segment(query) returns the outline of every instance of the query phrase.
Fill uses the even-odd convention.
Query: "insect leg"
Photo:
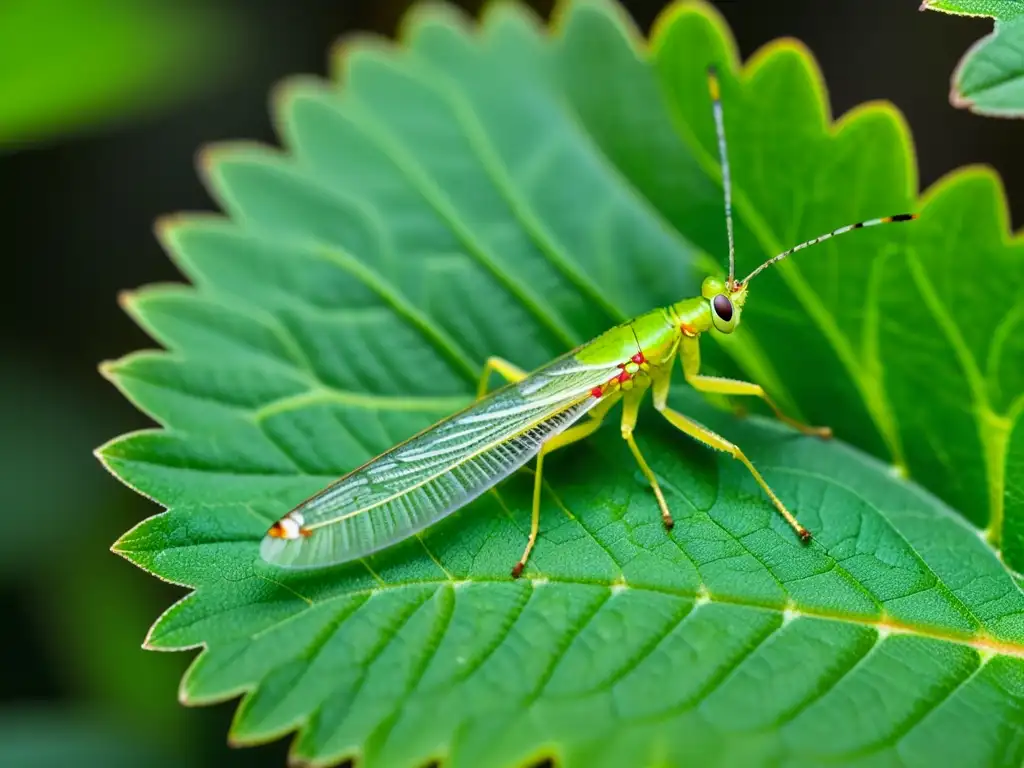
[[[804,434],[815,436],[827,439],[832,437],[832,430],[828,427],[809,426],[785,414],[759,384],[727,378],[699,375],[687,376],[688,383],[695,389],[701,392],[716,394],[760,397],[774,412],[777,418]]]
[[[511,574],[514,579],[520,576],[536,540],[539,530],[539,522],[540,502],[542,483],[544,450],[537,455],[535,474],[530,531],[527,543],[519,560],[512,569]]]
[[[546,454],[586,438],[598,429],[601,425],[601,415],[574,426],[573,426],[544,443],[537,457],[535,473],[531,522],[531,528],[527,544],[521,557],[512,570],[512,578],[518,578],[524,567],[538,535],[540,507],[542,485],[543,459]]]
[[[709,429],[667,406],[662,399],[660,403],[656,397],[654,406],[668,421],[684,433],[709,446],[727,453],[744,464],[770,499],[775,507],[803,541],[811,539],[811,533],[798,522],[772,490],[760,474],[739,447]]]
[[[481,398],[487,393],[490,378],[492,373],[497,373],[508,382],[513,383],[523,380],[528,374],[516,365],[500,357],[492,356],[486,360],[478,386],[477,399]]]
[[[660,486],[654,473],[650,468],[643,456],[634,438],[633,433],[637,420],[639,406],[642,401],[643,390],[634,390],[627,394],[624,401],[621,428],[622,437],[627,443],[640,469],[652,487],[658,504],[665,527],[669,530],[675,525]]]
[[[829,439],[833,435],[829,427],[814,427],[806,425],[783,413],[760,385],[739,380],[700,375],[700,350],[698,340],[691,338],[684,338],[681,343],[680,361],[687,381],[695,390],[709,394],[757,396],[763,399],[772,409],[780,420],[792,426],[803,433]],[[655,402],[664,405],[668,390],[668,380],[655,382]],[[659,383],[663,391],[659,392]]]

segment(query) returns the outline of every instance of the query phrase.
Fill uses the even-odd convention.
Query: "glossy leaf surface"
[[[182,699],[201,704],[244,694],[230,738],[252,744],[299,729],[294,755],[320,765],[358,756],[367,765],[506,766],[553,755],[568,766],[938,762],[1001,766],[1024,760],[1024,593],[988,541],[1004,546],[1002,557],[1024,559],[1021,416],[1024,375],[1013,325],[1024,321],[1022,247],[1010,242],[999,181],[977,169],[949,176],[919,202],[907,129],[892,108],[872,105],[831,123],[820,78],[807,52],[794,43],[774,43],[741,68],[726,29],[707,5],[683,4],[665,13],[648,49],[613,5],[585,0],[563,7],[552,36],[514,6],[495,6],[477,31],[452,12],[425,8],[408,19],[401,47],[360,42],[340,54],[334,84],[302,79],[279,92],[275,107],[286,151],[234,145],[209,152],[203,169],[228,217],[181,217],[164,223],[160,236],[195,287],[152,287],[125,299],[128,310],[169,352],[142,352],[106,367],[107,374],[163,428],[116,439],[99,451],[119,478],[170,509],[124,535],[115,548],[139,566],[195,591],[159,619],[146,642],[161,650],[205,647],[182,684]],[[321,486],[468,401],[485,357],[497,354],[531,369],[623,318],[698,291],[704,268],[720,269],[725,232],[704,66],[719,63],[735,186],[740,275],[789,245],[854,220],[921,208],[921,221],[837,238],[757,278],[738,339],[703,343],[709,368],[761,381],[792,411],[837,429],[835,444],[805,439],[760,416],[743,422],[703,404],[678,382],[673,402],[739,443],[817,537],[801,547],[740,464],[689,442],[645,409],[637,438],[666,489],[678,523],[669,535],[615,425],[548,460],[540,540],[522,581],[507,577],[529,530],[530,478],[521,474],[422,535],[356,564],[311,573],[285,573],[258,560],[258,543],[269,522]]]

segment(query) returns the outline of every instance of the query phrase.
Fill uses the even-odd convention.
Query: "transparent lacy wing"
[[[450,514],[495,485],[535,456],[544,442],[570,426],[599,401],[590,392],[620,372],[616,364],[583,365],[570,353],[522,381],[497,391],[358,468],[297,507],[292,514],[301,516],[301,524],[310,534],[289,540],[266,535],[261,546],[261,558],[277,566],[296,568],[321,567],[361,558],[406,538]]]

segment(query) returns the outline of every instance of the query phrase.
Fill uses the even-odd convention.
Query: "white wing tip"
[[[262,540],[260,546],[260,554],[261,558],[269,563],[276,565],[282,565],[281,561],[281,557],[288,548],[288,540],[268,534]]]

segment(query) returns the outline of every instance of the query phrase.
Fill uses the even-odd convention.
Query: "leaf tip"
[[[828,94],[828,88],[816,56],[806,43],[798,38],[790,36],[783,36],[767,42],[753,53],[743,67],[743,77],[748,81],[773,67],[784,66],[798,66],[807,86],[812,90],[815,104],[826,124],[833,122]]]
[[[949,102],[954,108],[972,110],[976,102],[962,94],[954,83],[951,87],[949,95]]]
[[[165,250],[169,251],[173,251],[174,231],[186,222],[187,218],[184,214],[178,213],[160,215],[154,220],[153,231],[156,238]]]
[[[130,548],[128,539],[133,531],[128,531],[113,542],[108,549],[108,551],[133,563],[131,555],[133,550]],[[141,647],[146,648],[146,641]]]
[[[219,173],[221,166],[234,159],[243,159],[256,162],[264,162],[271,157],[283,157],[285,153],[281,149],[253,140],[229,140],[209,143],[198,148],[195,155],[195,165],[202,181],[211,194],[224,210],[232,210],[231,196],[225,193],[221,183],[222,179]]]
[[[433,25],[442,25],[452,28],[465,35],[472,34],[475,25],[471,17],[459,6],[438,0],[423,0],[412,5],[402,16],[398,25],[396,38],[402,43],[407,43],[414,39],[421,29]]]
[[[117,442],[121,438],[115,437],[105,442],[93,450],[93,455],[103,466],[106,470],[113,472],[109,464],[110,459],[114,457],[110,454],[110,450]]]
[[[276,133],[282,138],[286,145],[290,145],[293,149],[296,143],[294,125],[297,121],[293,113],[297,105],[304,97],[317,96],[324,97],[337,96],[338,92],[330,89],[330,83],[318,77],[310,75],[292,75],[277,82],[270,88],[269,103]]]
[[[199,705],[197,703],[192,701],[183,680],[182,683],[179,687],[177,694],[177,699],[180,706],[192,708]],[[150,641],[149,635],[147,635],[146,644],[147,646]]]
[[[515,3],[508,0],[488,0],[482,6],[479,17],[479,28],[483,31],[496,24],[500,24],[504,18],[512,17],[518,21],[526,23],[534,34],[540,35],[547,32],[543,21],[532,7],[524,3]],[[599,0],[590,0],[589,6],[600,8],[604,3]]]
[[[123,289],[118,292],[116,298],[117,304],[122,310],[131,315],[135,314],[139,299],[139,293],[137,290]]]
[[[195,165],[203,179],[208,181],[214,178],[214,173],[217,167],[231,151],[250,142],[215,142],[201,146],[196,150],[195,159]]]
[[[328,53],[329,75],[331,82],[341,86],[344,82],[353,56],[360,52],[369,50],[388,51],[392,50],[393,46],[389,40],[381,35],[366,31],[353,31],[339,37],[332,45]],[[402,37],[402,22],[400,22],[398,37]]]
[[[217,161],[217,155],[224,150],[220,144],[208,144],[200,147],[196,152],[195,163],[199,172],[204,179],[209,179],[212,175],[214,167]]]
[[[115,465],[116,460],[120,457],[110,451],[112,446],[122,438],[115,438],[93,450],[93,455],[99,463],[102,468],[122,484],[143,496],[149,498],[130,482],[124,478]],[[116,541],[111,547],[111,551],[130,560],[127,554],[129,550],[123,546],[128,535],[133,532],[134,528]],[[117,549],[113,549],[116,544]]]
[[[109,550],[112,553],[125,558],[137,566],[138,564],[133,556],[141,549],[135,546],[139,532],[147,526],[148,522],[155,518],[148,518],[138,522],[127,531],[122,534],[110,545]],[[144,648],[149,639],[152,628],[144,642]]]
[[[730,26],[718,8],[705,0],[676,0],[670,4],[655,18],[649,36],[651,51],[657,51],[669,39],[671,31],[677,24],[684,24],[691,19],[707,24],[711,32],[722,44],[722,59],[715,63],[721,73],[728,72],[734,73],[740,70],[741,64],[740,54]]]
[[[96,369],[105,380],[115,383],[118,372],[120,360],[106,360],[99,363]]]

